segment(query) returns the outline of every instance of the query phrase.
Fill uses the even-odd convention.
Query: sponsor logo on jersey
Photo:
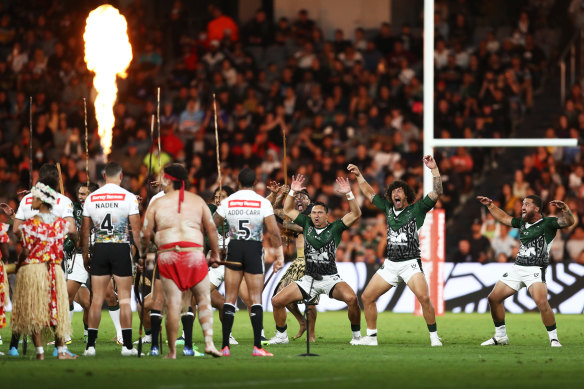
[[[114,201],[124,201],[125,199],[126,194],[107,193],[105,194],[99,194],[91,195],[91,201],[93,202]]]
[[[261,203],[260,201],[252,200],[230,200],[228,203],[228,207],[231,208],[261,208]]]
[[[33,196],[32,198],[32,196],[27,198],[26,197],[25,204],[27,205],[31,205],[32,203]],[[58,197],[56,205],[60,204],[60,202],[61,198],[59,198]]]

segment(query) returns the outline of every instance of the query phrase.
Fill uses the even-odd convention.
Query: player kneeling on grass
[[[505,299],[518,292],[521,288],[526,287],[541,313],[542,320],[548,332],[551,347],[561,347],[557,334],[555,316],[549,304],[547,287],[545,281],[545,274],[549,261],[549,252],[554,238],[558,229],[569,227],[574,224],[575,220],[568,206],[562,201],[554,200],[549,203],[561,210],[561,217],[544,217],[542,213],[543,207],[543,201],[539,196],[529,195],[523,200],[521,217],[514,218],[496,206],[490,198],[482,196],[477,196],[478,200],[489,209],[490,213],[501,223],[519,229],[520,247],[514,264],[510,271],[504,274],[494,287],[488,298],[495,327],[495,335],[481,344],[482,346],[505,345],[509,343],[505,325],[505,309],[503,303]]]
[[[424,163],[432,171],[433,179],[433,189],[426,197],[414,203],[415,195],[410,185],[403,181],[395,181],[390,184],[384,197],[377,195],[354,164],[348,165],[348,170],[356,176],[361,190],[368,199],[378,208],[384,211],[386,216],[388,229],[386,254],[387,258],[382,266],[372,278],[363,293],[362,298],[367,326],[367,336],[363,337],[359,345],[377,346],[377,309],[376,302],[380,296],[401,282],[405,282],[416,297],[420,303],[427,326],[430,334],[431,346],[443,346],[437,333],[435,311],[429,296],[429,288],[422,269],[418,232],[424,223],[426,213],[433,208],[443,191],[441,178],[435,161],[432,156],[424,156]]]
[[[284,205],[284,213],[297,225],[303,227],[303,232],[305,245],[304,250],[306,265],[305,274],[301,279],[290,284],[272,298],[273,313],[277,331],[275,336],[269,340],[271,344],[288,343],[286,319],[286,305],[304,299],[312,300],[321,294],[326,294],[330,297],[345,302],[348,306],[348,315],[351,325],[353,336],[351,344],[357,343],[360,339],[360,318],[361,312],[356,294],[347,283],[342,280],[338,273],[336,265],[336,251],[342,237],[342,233],[356,222],[361,215],[361,211],[351,190],[349,179],[337,178],[338,192],[345,195],[349,201],[350,211],[342,218],[328,223],[328,207],[323,202],[315,202],[309,216],[300,213],[295,207],[294,194],[305,189],[303,175],[292,178],[291,190],[286,198]]]

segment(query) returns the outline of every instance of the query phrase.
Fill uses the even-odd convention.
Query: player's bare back
[[[178,200],[179,192],[175,191],[159,198],[152,204],[154,217],[156,225],[155,243],[159,247],[165,244],[181,241],[186,241],[204,245],[204,239],[202,231],[203,227],[203,223],[202,218],[205,216],[211,218],[210,212],[202,199],[198,196],[185,191],[185,197],[181,207],[183,211],[178,214]]]

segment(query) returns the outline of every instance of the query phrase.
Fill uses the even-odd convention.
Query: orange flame
[[[85,61],[89,70],[95,73],[93,82],[97,95],[94,103],[98,125],[98,131],[105,157],[110,153],[112,141],[112,129],[115,121],[113,111],[113,106],[116,100],[117,92],[116,76],[123,78],[127,77],[126,71],[132,59],[132,50],[127,33],[127,25],[125,17],[115,8],[110,5],[102,5],[91,12],[87,18],[84,36],[85,46]]]

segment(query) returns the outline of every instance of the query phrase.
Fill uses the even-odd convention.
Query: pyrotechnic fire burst
[[[117,90],[116,77],[126,78],[126,71],[132,59],[132,50],[127,33],[127,25],[125,17],[115,8],[110,5],[102,5],[91,12],[87,18],[84,36],[85,46],[85,61],[89,70],[95,73],[93,84],[97,91],[97,95],[94,103],[98,125],[98,130],[105,157],[111,152],[112,137],[112,130],[114,123],[113,107],[117,96]]]

